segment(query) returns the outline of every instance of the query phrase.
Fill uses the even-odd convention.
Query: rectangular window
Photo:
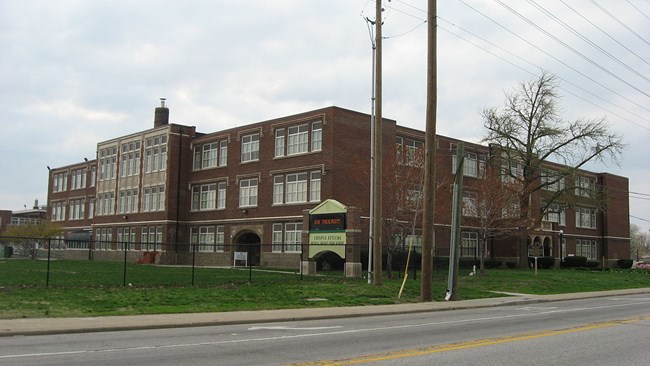
[[[53,192],[59,192],[66,191],[67,189],[67,183],[68,173],[66,172],[64,173],[55,174],[53,177],[54,182],[53,183]]]
[[[97,215],[110,215],[114,214],[115,196],[114,192],[107,192],[98,194],[98,204]]]
[[[277,129],[275,132],[275,151],[274,156],[277,157],[281,157],[285,155],[285,130],[286,129],[282,128],[281,129]]]
[[[128,189],[126,190],[122,190],[119,192],[118,211],[120,214],[129,213],[133,213],[138,212],[138,189]]]
[[[584,228],[595,229],[596,227],[596,210],[592,208],[576,207],[575,211],[576,227],[580,228]]]
[[[90,199],[89,201],[88,214],[88,218],[92,219],[94,217],[95,209],[95,199]]]
[[[285,252],[300,252],[302,228],[302,223],[286,223],[285,226]]]
[[[81,199],[77,199],[75,200],[71,200],[69,204],[69,219],[72,220],[79,220],[84,219],[85,211],[85,200]]]
[[[580,176],[576,176],[576,183],[575,194],[579,196],[586,197],[595,197],[595,179],[588,177]]]
[[[322,121],[312,122],[312,128],[311,151],[321,151],[322,149]]]
[[[257,206],[258,190],[258,178],[251,178],[247,179],[240,180],[239,185],[240,189],[239,202],[239,206],[242,207]]]
[[[163,226],[144,226],[141,230],[141,250],[148,251],[160,251],[165,250],[163,243]]]
[[[227,149],[227,145],[228,141],[226,140],[222,140],[221,142],[220,140],[219,155],[219,159],[218,166],[226,166],[227,164],[227,156],[228,158]]]
[[[217,190],[218,188],[217,195],[217,209],[225,209],[226,207],[226,182],[219,182],[217,185]]]
[[[475,192],[470,192],[464,191],[462,201],[463,199],[462,214],[464,216],[476,217],[478,214],[477,210]]]
[[[307,202],[307,189],[308,173],[297,173],[293,174],[286,174],[286,192],[285,203],[302,203]]]
[[[311,173],[310,188],[309,186],[310,192],[310,197],[309,201],[312,202],[320,202],[321,200],[321,172],[319,171],[313,171]]]
[[[276,175],[275,177],[274,175],[273,197],[273,204],[283,204],[284,202],[284,176],[282,175]]]
[[[192,250],[202,252],[224,252],[224,244],[225,232],[223,226],[200,226],[190,228],[190,239],[193,247]]]
[[[203,145],[202,160],[202,169],[212,168],[217,166],[218,146],[217,142]]]
[[[86,180],[87,170],[85,169],[80,169],[72,171],[71,178],[71,188],[72,190],[85,188],[86,186]]]
[[[558,171],[550,169],[544,169],[541,175],[541,179],[542,187],[544,190],[557,192],[562,190],[565,188],[564,179],[559,173]]]
[[[241,162],[255,161],[259,160],[259,134],[253,134],[251,135],[243,136],[241,139],[242,148],[241,149]]]
[[[139,175],[140,159],[140,148],[141,144],[140,141],[136,141],[132,142],[121,144],[121,177],[134,176]]]
[[[552,222],[558,223],[561,227],[566,225],[566,213],[565,209],[558,204],[551,204],[546,210],[543,217],[543,221]]]
[[[99,165],[100,175],[99,180],[102,181],[114,179],[116,178],[117,150],[117,146],[112,146],[106,148],[100,149],[99,154]]]
[[[591,260],[598,260],[596,241],[592,240],[576,239],[576,256],[582,256],[587,258]]]
[[[163,134],[153,137],[148,137],[145,141],[145,155],[144,172],[147,173],[162,171],[166,171],[167,159],[167,135]]]
[[[516,161],[508,160],[505,157],[502,161],[501,171],[502,177],[502,181],[505,182],[512,183],[516,180],[520,180],[523,178],[524,170],[524,165]]]
[[[291,155],[304,153],[308,152],[308,147],[309,129],[307,124],[303,124],[303,125],[288,127],[287,151],[287,155]]]
[[[273,223],[272,245],[272,251],[275,252],[282,252],[282,244],[283,232],[282,227],[283,225],[279,223],[275,223],[274,225]]]
[[[97,169],[96,167],[92,167],[91,169],[90,180],[90,187],[95,187],[96,183],[96,177]]]
[[[478,233],[469,231],[463,231],[461,235],[461,256],[468,257],[477,257],[479,254],[478,248],[479,242],[478,237]]]
[[[52,203],[51,214],[51,220],[54,221],[61,221],[65,220],[66,216],[65,217],[66,211],[66,205],[64,201],[59,201],[61,202],[56,202]]]
[[[217,208],[217,183],[209,183],[211,184],[197,185],[192,187],[192,203],[191,210],[195,211],[202,210],[212,210]],[[224,188],[224,196],[225,194],[225,186]],[[225,196],[224,199],[225,202]]]

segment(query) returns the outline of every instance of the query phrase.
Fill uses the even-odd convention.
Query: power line
[[[595,5],[600,9],[606,14],[626,29],[633,34],[643,41],[645,43],[650,46],[650,43],[644,38],[637,33],[629,27],[623,22],[599,4],[594,0],[588,0]]]
[[[629,0],[626,0],[626,2],[639,12],[641,14],[649,20],[650,20],[650,17],[647,15],[636,6]]]

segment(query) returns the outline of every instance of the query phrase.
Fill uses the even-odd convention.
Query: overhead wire
[[[592,3],[611,18],[623,27],[636,36],[645,43],[650,46],[650,42],[649,42],[644,38],[632,29],[606,9],[599,4],[594,0],[588,0]]]

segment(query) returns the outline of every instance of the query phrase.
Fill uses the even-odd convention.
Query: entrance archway
[[[248,261],[251,266],[259,266],[261,262],[261,241],[259,236],[255,233],[251,231],[242,231],[235,236],[233,242],[235,245],[235,252],[248,252]]]
[[[326,250],[318,253],[312,258],[316,261],[317,269],[320,270],[344,270],[345,259],[338,254],[332,251]]]

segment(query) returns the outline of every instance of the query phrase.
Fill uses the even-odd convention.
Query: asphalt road
[[[650,359],[650,294],[606,297],[534,304],[412,314],[293,322],[95,333],[0,337],[0,365],[297,365],[343,365],[354,364],[389,365],[517,365],[538,364],[569,365],[646,365]]]

